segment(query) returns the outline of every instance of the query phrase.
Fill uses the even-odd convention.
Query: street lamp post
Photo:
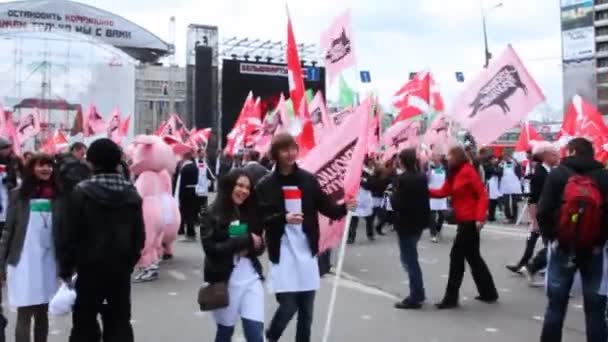
[[[502,2],[497,4],[490,8],[491,9],[486,10],[483,5],[483,1],[480,1],[482,16],[483,33],[484,39],[484,49],[485,61],[484,68],[487,68],[492,57],[492,55],[489,49],[488,42],[487,27],[486,22],[487,24],[487,17],[491,11],[495,9],[503,6]]]

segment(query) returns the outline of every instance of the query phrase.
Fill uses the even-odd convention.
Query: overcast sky
[[[360,69],[370,70],[374,86],[386,100],[405,82],[410,71],[429,69],[434,73],[449,106],[463,85],[456,82],[454,72],[462,70],[467,78],[473,77],[481,68],[484,62],[480,0],[290,0],[289,5],[298,43],[318,43],[320,32],[329,26],[331,19],[348,8],[352,9],[356,50]],[[187,25],[191,23],[217,25],[223,38],[234,36],[279,40],[284,40],[286,36],[285,0],[145,0],[81,0],[86,3],[116,13],[148,29],[164,39],[168,39],[169,17],[176,16],[178,62],[183,65]],[[561,47],[559,9],[559,0],[503,0],[503,6],[490,12],[488,16],[489,46],[494,55],[498,56],[508,43],[512,44],[545,93],[549,105],[557,109],[562,107]],[[484,0],[482,5],[489,9],[500,2],[493,0]]]

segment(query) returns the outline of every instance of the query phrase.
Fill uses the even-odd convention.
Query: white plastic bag
[[[76,299],[76,291],[68,286],[64,281],[61,286],[55,295],[52,299],[49,305],[49,313],[54,316],[65,316],[71,313]]]

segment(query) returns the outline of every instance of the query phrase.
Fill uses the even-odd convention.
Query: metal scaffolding
[[[286,56],[287,46],[286,42],[280,41],[265,40],[257,38],[242,38],[234,36],[223,40],[220,46],[220,55],[221,59],[241,59],[258,61],[263,62],[286,63]],[[319,65],[321,60],[317,44],[309,44],[299,43],[298,48],[300,59],[304,64],[312,64]]]

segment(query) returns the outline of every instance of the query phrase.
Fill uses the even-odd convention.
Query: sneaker
[[[187,236],[180,239],[181,244],[182,243],[192,243],[197,241],[195,236]]]
[[[521,268],[521,272],[526,278],[530,287],[542,287],[543,283],[538,280],[535,273],[533,273],[528,269],[529,268],[525,266]]]
[[[518,265],[515,265],[511,264],[513,265],[508,265],[504,266],[507,267],[505,268],[512,272],[519,275],[522,275],[522,270],[523,268]]]
[[[134,281],[134,282],[138,283],[151,282],[157,280],[159,277],[158,271],[154,270],[146,270],[139,278]]]
[[[163,261],[168,261],[173,259],[173,255],[171,254],[164,254],[162,258]]]
[[[485,303],[490,304],[498,302],[498,296],[494,297],[486,297],[478,296],[474,299]]]
[[[437,243],[439,242],[437,237],[436,236],[432,236],[434,237],[431,237],[431,242],[433,243]]]

